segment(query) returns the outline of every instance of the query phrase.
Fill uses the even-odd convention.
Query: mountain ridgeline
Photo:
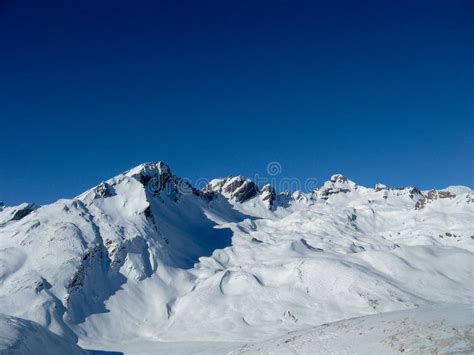
[[[212,341],[217,338],[229,341],[254,341],[283,335],[290,331],[358,316],[415,308],[441,303],[472,304],[472,268],[474,244],[474,193],[469,187],[455,186],[440,190],[421,191],[415,187],[393,188],[378,183],[373,189],[361,186],[339,174],[334,175],[320,187],[307,193],[298,191],[277,193],[271,185],[259,186],[246,177],[236,176],[213,180],[201,191],[174,174],[163,161],[140,165],[108,180],[72,199],[63,199],[49,205],[39,206],[29,203],[13,206],[0,205],[0,312],[5,314],[2,319],[22,319],[44,329],[47,336],[58,336],[78,351],[77,345],[98,344],[103,347],[136,338],[155,341]]]

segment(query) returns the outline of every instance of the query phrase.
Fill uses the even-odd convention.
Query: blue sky
[[[167,1],[4,1],[0,1],[0,131],[0,199],[10,204],[26,201],[45,203],[64,197],[71,197],[104,180],[144,161],[165,160],[176,174],[193,180],[235,174],[264,175],[267,162],[279,161],[283,168],[282,176],[326,180],[333,173],[340,172],[361,184],[372,185],[380,181],[392,186],[413,185],[425,188],[462,184],[474,187],[473,147],[474,85],[474,2],[470,1]]]

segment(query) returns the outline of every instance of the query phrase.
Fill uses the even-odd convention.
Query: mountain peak
[[[344,183],[348,181],[347,177],[341,174],[335,174],[331,176],[330,181],[334,183]]]
[[[316,195],[321,198],[326,199],[331,195],[341,193],[346,193],[351,191],[357,189],[357,184],[341,174],[335,174],[330,177],[330,180],[325,182],[321,187],[315,190]]]
[[[332,188],[350,190],[355,189],[357,188],[357,184],[353,181],[349,179],[345,176],[341,174],[335,174],[330,177],[330,180],[325,182],[321,188],[322,189]]]
[[[258,194],[259,190],[257,186],[253,181],[249,179],[244,176],[239,175],[237,176],[231,176],[221,179],[215,179],[209,182],[208,186],[203,190],[208,191],[218,192],[238,202],[244,202],[254,197]]]
[[[158,176],[167,175],[171,175],[171,169],[167,164],[162,161],[156,161],[152,162],[143,163],[127,171],[125,175],[133,177],[140,176],[148,178],[152,178]]]

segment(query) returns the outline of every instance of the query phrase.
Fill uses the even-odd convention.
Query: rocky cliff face
[[[247,178],[243,176],[237,176],[233,177],[229,177],[222,179],[218,179],[212,180],[204,190],[207,191],[217,192],[222,194],[227,197],[239,203],[245,202],[253,198],[259,193],[259,189],[254,182]]]

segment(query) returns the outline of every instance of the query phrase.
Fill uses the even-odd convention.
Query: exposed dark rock
[[[331,176],[330,180],[325,182],[323,186],[314,190],[313,195],[326,201],[331,195],[342,193],[347,193],[353,190],[357,189],[357,185],[352,181],[347,178],[341,174],[336,174]]]
[[[109,184],[105,182],[100,183],[95,189],[95,194],[94,198],[105,198],[110,197],[115,195],[115,191],[113,187]]]
[[[106,311],[104,301],[109,298],[111,294],[115,293],[125,281],[125,277],[118,272],[118,270],[111,267],[111,259],[109,258],[108,251],[101,243],[90,247],[83,255],[81,262],[66,287],[67,294],[65,298],[65,303],[69,319],[76,324],[84,321],[87,316],[93,313],[100,313]],[[99,287],[98,286],[99,281],[100,283],[107,282]],[[110,247],[113,243],[106,241]]]
[[[324,251],[323,249],[314,247],[309,244],[305,239],[301,238],[300,240],[301,244],[307,248],[308,249],[314,251],[319,251],[317,252]]]
[[[125,260],[126,256],[126,252],[125,247],[124,245],[118,242],[114,242],[110,240],[105,241],[105,246],[108,252],[109,257],[111,261],[111,267],[117,269],[119,269]]]
[[[356,245],[355,243],[352,243],[352,246],[351,244],[350,248],[353,253],[357,253],[365,251],[365,248],[364,247],[360,245]]]
[[[255,183],[248,179],[243,176],[236,176],[234,177],[228,177],[223,179],[217,180],[217,179],[210,182],[203,191],[206,193],[212,192],[216,192],[221,193],[228,196],[237,202],[241,203],[249,200],[254,197],[258,194],[259,190]]]
[[[457,235],[454,233],[446,232],[445,235],[446,237],[451,238],[460,238],[461,236],[462,235]]]
[[[348,179],[344,176],[341,174],[334,174],[336,175],[332,175],[330,179],[330,182],[335,183],[347,183],[348,181]]]
[[[320,196],[322,199],[326,199],[331,195],[341,193],[347,193],[351,191],[350,189],[342,188],[331,188],[333,187],[325,189],[320,190]]]
[[[448,191],[440,191],[438,192],[438,196],[440,199],[449,198],[455,198],[456,196],[456,195]]]
[[[425,195],[424,193],[423,197],[415,204],[415,209],[419,210],[425,208],[427,204],[431,203],[435,200],[440,199],[444,199],[448,198],[451,199],[456,197],[456,195],[448,191],[429,190]]]
[[[36,205],[32,204],[28,204],[24,206],[17,209],[12,212],[12,215],[11,220],[19,220],[25,217],[32,212],[38,208]]]
[[[146,218],[150,218],[152,215],[151,206],[149,206],[144,210],[144,214]]]
[[[474,203],[474,195],[472,193],[468,193],[467,195],[466,193],[466,201],[469,205],[469,203]]]
[[[181,196],[192,194],[210,201],[213,197],[213,194],[206,193],[206,191],[201,191],[193,187],[191,183],[186,179],[180,178],[173,174],[168,166],[162,162],[151,163],[143,164],[136,168],[129,171],[127,174],[135,178],[143,184],[147,192],[155,196],[161,195],[161,197],[167,196],[175,202],[179,201]]]
[[[237,190],[245,183],[249,180],[248,179],[242,176],[239,176],[228,179],[228,181],[224,184],[223,189],[223,191],[227,193],[233,193]]]
[[[154,194],[157,194],[163,190],[166,186],[169,181],[174,177],[171,172],[170,168],[164,163],[160,161],[161,162],[155,162],[143,164],[128,172],[127,174],[135,178],[143,184],[147,189],[149,191]]]
[[[236,201],[240,203],[244,202],[254,197],[258,194],[258,188],[255,184],[255,183],[249,180],[247,180],[238,188],[232,193],[232,198]]]
[[[262,187],[261,192],[261,197],[262,201],[267,201],[268,203],[268,207],[271,209],[274,205],[275,200],[276,198],[276,194],[275,190],[270,184],[266,184],[266,185]]]
[[[210,182],[203,190],[203,192],[222,192],[222,188],[224,185],[230,178],[225,178],[223,179],[215,179]]]
[[[41,277],[40,279],[35,282],[35,292],[38,293],[44,290],[50,289],[52,286],[48,281]]]
[[[421,191],[416,187],[411,187],[409,190],[409,197],[413,199],[413,198],[418,197],[423,197],[423,195]]]

